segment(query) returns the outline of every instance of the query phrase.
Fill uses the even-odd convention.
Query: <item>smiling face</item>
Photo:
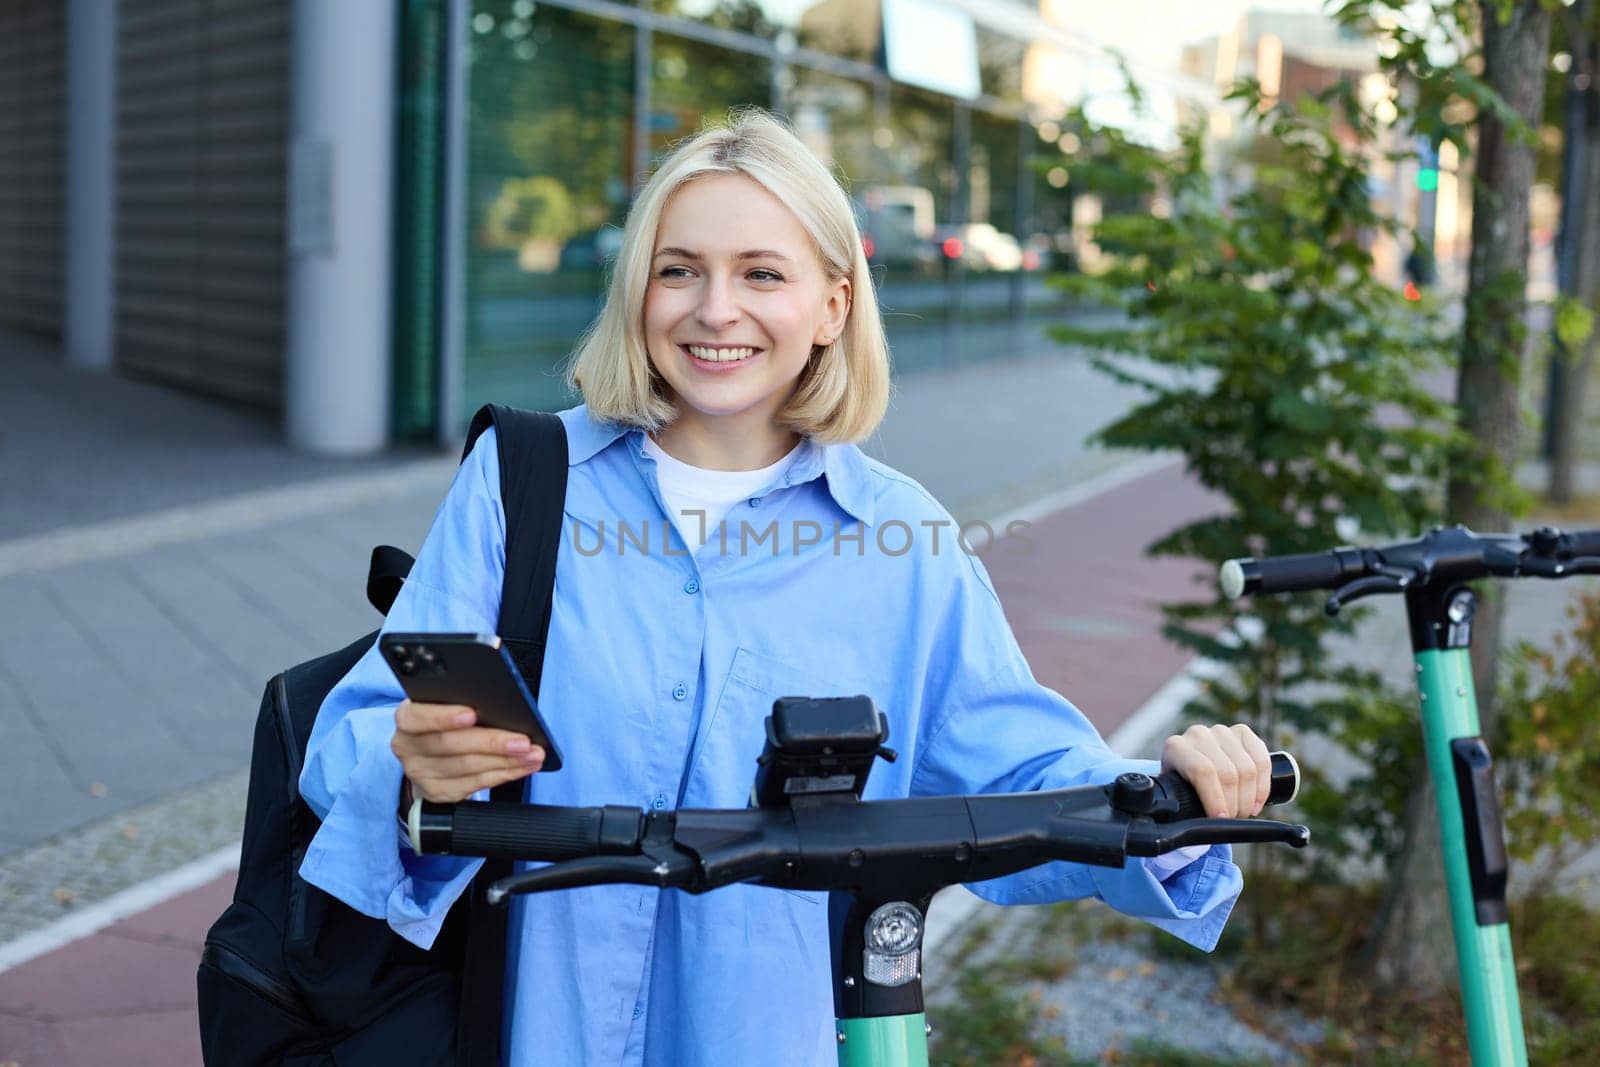
[[[830,279],[803,225],[775,196],[744,174],[715,173],[697,177],[677,189],[662,209],[643,309],[644,336],[651,363],[665,381],[678,408],[678,418],[661,436],[665,448],[670,437],[693,444],[679,457],[695,463],[713,441],[726,457],[734,444],[737,460],[761,463],[779,459],[796,437],[775,422],[816,345],[830,344],[842,331],[851,301],[848,279]]]

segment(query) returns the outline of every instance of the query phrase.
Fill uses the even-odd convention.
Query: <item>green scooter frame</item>
[[[1600,572],[1600,530],[1566,531],[1547,526],[1525,534],[1477,534],[1461,525],[1436,528],[1412,541],[1374,547],[1342,547],[1319,553],[1226,561],[1218,578],[1225,596],[1331,590],[1325,608],[1331,616],[1351,601],[1379,594],[1404,594],[1418,679],[1427,763],[1436,794],[1442,855],[1473,1067],[1523,1067],[1527,1054],[1507,917],[1506,891],[1508,867],[1500,802],[1488,746],[1482,736],[1469,654],[1477,597],[1469,583],[1485,579],[1526,578],[1561,579]]]
[[[1460,586],[1440,592],[1424,587],[1407,593],[1429,775],[1434,784],[1444,868],[1471,1058],[1475,1067],[1520,1067],[1528,1062],[1506,905],[1507,861],[1500,804],[1489,751],[1482,737],[1468,647],[1477,597],[1468,587]]]
[[[928,1067],[929,1061],[927,1034],[929,1030],[924,1013],[908,1015],[837,1020],[836,1027],[839,1042],[838,1061],[840,1067]]]

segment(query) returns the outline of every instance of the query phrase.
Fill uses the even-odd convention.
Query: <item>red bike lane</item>
[[[1189,656],[1160,638],[1160,603],[1201,596],[1210,572],[1187,561],[1149,559],[1143,548],[1178,525],[1216,510],[1215,500],[1173,464],[1032,522],[1020,540],[999,542],[982,555],[1018,639],[1039,681],[1069,697],[1108,736],[1186,665]],[[231,899],[234,875],[229,873],[0,973],[0,1067],[70,1067],[114,1063],[128,1067],[201,1064],[196,1013],[195,973],[206,930]]]

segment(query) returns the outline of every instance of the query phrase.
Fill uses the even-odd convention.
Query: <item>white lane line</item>
[[[200,504],[175,507],[138,516],[50,531],[42,534],[0,542],[0,578],[118,556],[161,546],[251,529],[427,489],[439,493],[457,464],[451,457],[413,461],[388,471],[326,479],[312,483],[245,493]]]
[[[236,843],[186,864],[168,873],[135,885],[105,899],[86,905],[63,918],[0,947],[0,974],[97,932],[119,921],[147,910],[201,886],[239,867],[240,845]]]
[[[1033,523],[1157,472],[1181,464],[1181,458],[1169,453],[1159,453],[1134,459],[1087,479],[1032,501],[988,521],[997,536],[1002,536],[1010,523],[1019,521]]]

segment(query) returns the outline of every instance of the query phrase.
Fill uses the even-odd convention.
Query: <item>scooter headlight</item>
[[[915,907],[905,902],[892,902],[879,907],[870,916],[866,924],[863,974],[867,981],[884,986],[901,986],[913,981],[920,971],[920,946],[922,938],[923,917]]]

